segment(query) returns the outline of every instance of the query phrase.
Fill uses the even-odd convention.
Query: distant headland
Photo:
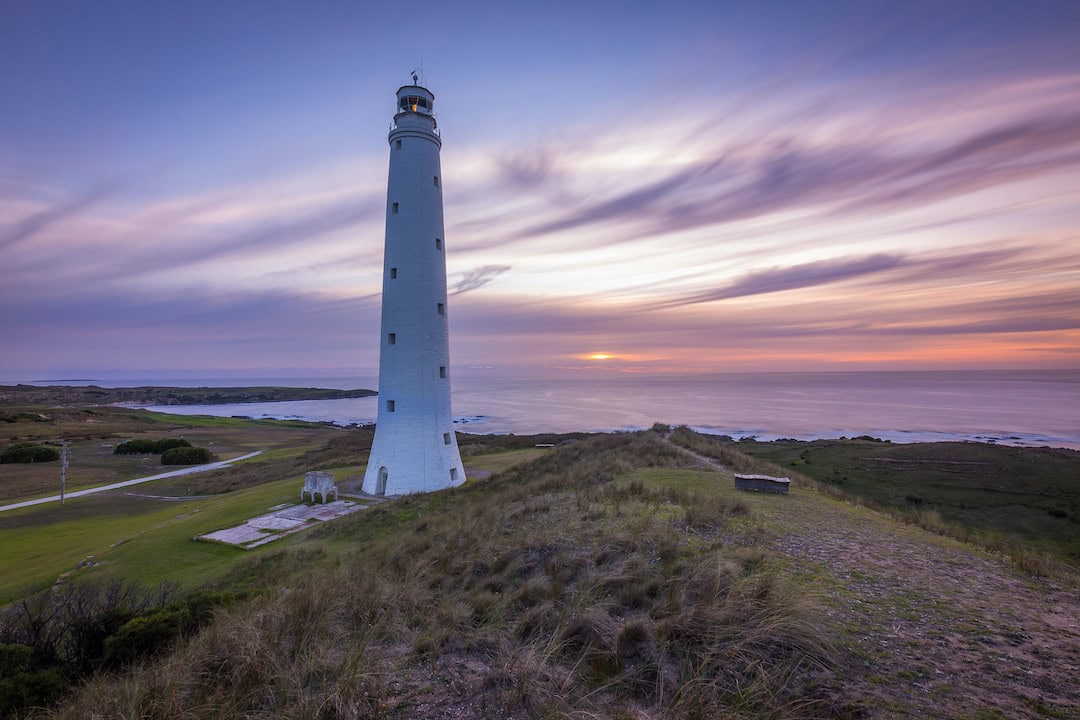
[[[175,387],[153,386],[110,388],[95,386],[77,386],[57,385],[43,386],[19,384],[15,385],[0,385],[0,402],[70,405],[142,404],[165,405],[203,405],[311,400],[327,400],[359,398],[377,395],[376,391],[368,389],[337,389],[264,386],[248,387]]]

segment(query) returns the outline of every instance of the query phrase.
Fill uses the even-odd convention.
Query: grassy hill
[[[1080,635],[1076,577],[1068,573],[1045,577],[1021,570],[1005,556],[901,522],[897,517],[845,501],[798,476],[788,496],[743,494],[733,490],[730,467],[784,471],[741,452],[741,444],[718,450],[699,436],[683,436],[683,447],[655,432],[574,438],[541,455],[526,437],[462,441],[468,464],[486,465],[497,474],[453,490],[391,501],[283,542],[285,547],[237,560],[214,587],[249,599],[219,607],[211,621],[166,654],[144,660],[120,673],[100,673],[48,717],[527,718],[1035,718],[1080,716],[1080,686],[1075,682]]]
[[[739,442],[738,451],[772,462],[889,509],[938,514],[941,520],[986,535],[993,534],[1003,541],[1019,541],[1039,551],[1057,556],[1080,568],[1080,452],[1064,449],[1007,447],[978,443],[949,442],[914,444],[891,444],[864,439],[811,441]]]

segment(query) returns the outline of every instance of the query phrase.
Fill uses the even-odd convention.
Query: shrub
[[[144,616],[133,618],[120,627],[114,634],[107,638],[104,645],[104,660],[108,665],[128,664],[157,653],[167,648],[178,638],[193,625],[191,613],[187,607],[172,607]]]
[[[35,422],[48,422],[47,417],[37,413],[20,412],[18,413],[0,412],[0,422],[10,423],[14,423],[25,420]]]
[[[114,454],[149,454],[153,453],[153,446],[155,441],[142,439],[143,440],[132,440],[118,444],[114,450]]]
[[[0,453],[0,464],[46,462],[58,460],[60,455],[56,449],[30,443],[20,443],[7,448]]]
[[[168,438],[155,441],[153,452],[156,453],[164,453],[170,450],[177,448],[192,447],[192,444],[188,441],[182,438]]]
[[[215,457],[210,451],[204,448],[192,447],[176,447],[166,451],[162,454],[161,463],[164,465],[189,465],[206,463],[214,461]]]
[[[56,668],[39,671],[32,671],[32,648],[26,645],[0,643],[0,717],[15,717],[24,709],[43,705],[57,698],[63,689],[63,678]]]
[[[128,441],[118,444],[114,450],[114,454],[162,454],[174,448],[193,447],[190,442],[182,438],[165,438],[156,440],[146,439],[138,439]]]

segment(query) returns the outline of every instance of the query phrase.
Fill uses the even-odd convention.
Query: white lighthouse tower
[[[462,484],[465,477],[452,422],[449,365],[448,311],[440,159],[441,142],[433,110],[434,94],[419,85],[415,74],[412,84],[397,89],[397,108],[389,135],[390,153],[384,255],[377,427],[363,483],[363,492],[375,495],[394,495],[435,490]]]

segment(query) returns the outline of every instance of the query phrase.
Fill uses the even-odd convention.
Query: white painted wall
[[[448,314],[440,157],[441,142],[433,115],[420,107],[415,111],[398,112],[389,136],[390,154],[385,233],[377,429],[363,484],[364,493],[378,494],[380,469],[386,468],[386,496],[435,490],[461,484],[466,479],[452,423],[450,386]],[[434,96],[425,88],[406,86],[398,89],[397,97],[424,96],[432,107]]]

